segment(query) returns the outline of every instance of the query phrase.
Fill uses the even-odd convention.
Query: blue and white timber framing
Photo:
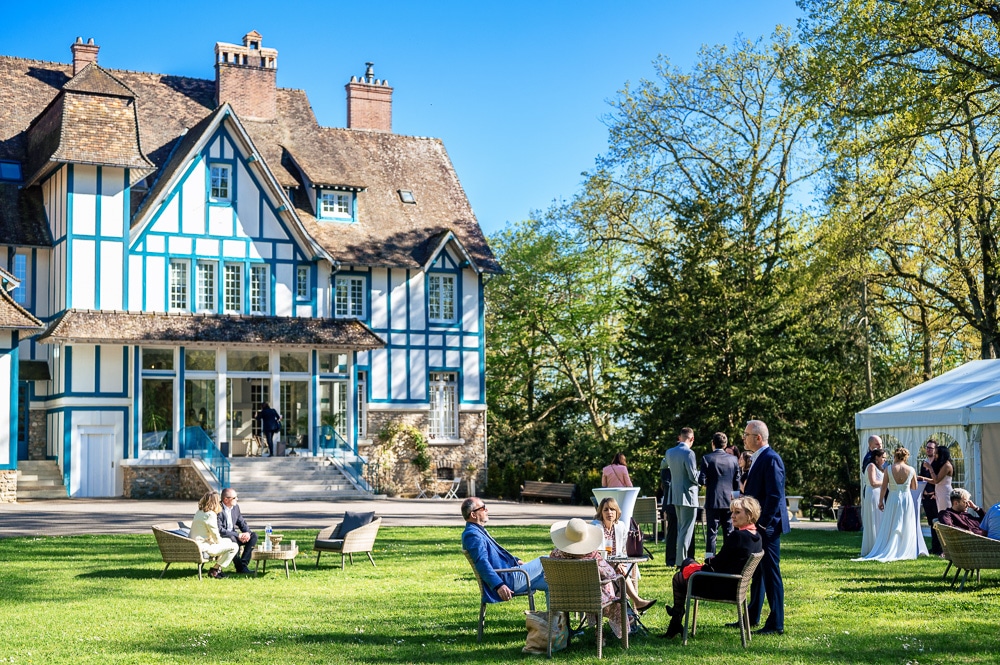
[[[69,497],[122,496],[128,464],[175,463],[202,433],[227,457],[247,454],[260,402],[267,401],[283,414],[281,438],[307,456],[325,454],[317,435],[325,425],[336,430],[349,450],[361,454],[382,425],[400,417],[427,429],[431,444],[452,451],[454,471],[485,463],[485,370],[484,277],[495,270],[467,246],[468,236],[430,223],[417,261],[360,261],[344,252],[324,225],[343,225],[361,233],[377,205],[376,183],[344,180],[350,203],[345,219],[325,219],[316,209],[320,187],[308,187],[296,197],[287,172],[276,173],[274,152],[264,153],[232,105],[223,100],[186,134],[181,132],[148,175],[114,164],[67,159],[35,176],[25,172],[22,185],[39,189],[50,243],[9,243],[0,237],[0,267],[23,273],[17,303],[48,327],[44,333],[0,329],[0,404],[9,405],[0,416],[0,469],[16,468],[18,459],[43,457],[59,463]],[[379,343],[301,343],[295,335],[267,344],[211,334],[186,338],[121,327],[154,319],[159,322],[182,320],[208,332],[214,322],[241,320],[326,321],[355,318]],[[49,367],[49,380],[19,381],[18,360],[44,361]],[[17,427],[28,415],[18,412],[18,389],[28,398],[32,427]],[[132,88],[141,88],[140,74],[113,73]],[[40,441],[30,452],[25,437]]]

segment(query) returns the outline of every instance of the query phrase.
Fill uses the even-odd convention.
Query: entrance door
[[[18,401],[17,446],[17,460],[29,460],[29,383],[21,381],[18,387]]]
[[[80,453],[78,458],[80,465],[80,484],[79,497],[110,497],[115,496],[116,463],[114,456],[114,429],[81,429],[79,436]]]

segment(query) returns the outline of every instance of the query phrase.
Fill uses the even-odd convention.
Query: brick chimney
[[[89,63],[97,63],[99,46],[95,45],[93,38],[89,38],[85,45],[82,37],[77,37],[76,42],[71,45],[71,50],[73,57],[73,75],[75,76]]]
[[[347,95],[347,128],[368,129],[392,133],[392,97],[393,89],[389,86],[387,81],[376,79],[373,73],[373,63],[367,62],[365,77],[361,81],[352,75],[350,82],[345,87]]]
[[[241,119],[270,121],[276,117],[276,93],[277,49],[262,48],[262,36],[254,30],[244,36],[242,46],[220,42],[215,44],[216,72],[216,99],[218,106],[228,101]]]

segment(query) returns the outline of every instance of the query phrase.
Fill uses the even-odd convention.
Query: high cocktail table
[[[261,560],[264,562],[263,571],[266,572],[267,561],[271,560],[284,561],[284,566],[287,579],[289,576],[288,562],[292,561],[293,570],[297,571],[297,567],[295,563],[295,558],[299,552],[297,546],[287,545],[279,545],[268,551],[261,549],[255,549],[252,554],[252,560],[257,562],[255,566],[255,571],[259,568]]]

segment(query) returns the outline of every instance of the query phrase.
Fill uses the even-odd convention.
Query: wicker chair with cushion
[[[629,627],[627,620],[627,599],[624,585],[619,576],[615,583],[620,595],[608,603],[603,603],[598,562],[593,559],[578,560],[543,557],[541,561],[548,590],[548,621],[550,628],[554,625],[555,612],[582,612],[596,615],[599,619],[596,633],[598,658],[602,658],[603,644],[603,608],[613,603],[620,603],[623,620],[621,640],[623,648],[628,648]],[[548,644],[548,655],[551,659],[552,638],[551,629]]]
[[[341,554],[342,571],[345,567],[345,557],[349,557],[353,566],[353,553],[366,553],[373,566],[376,566],[372,554],[373,549],[382,517],[375,518],[373,512],[367,513],[358,513],[346,511],[342,522],[320,531],[315,540],[313,551],[317,552],[317,569],[322,553],[327,552]]]
[[[688,621],[690,617],[691,631],[691,637],[696,634],[698,604],[700,600],[733,604],[737,605],[737,612],[741,635],[742,644],[745,649],[750,641],[750,625],[748,616],[747,595],[754,572],[763,557],[763,552],[751,555],[744,567],[742,574],[738,575],[699,571],[692,574],[688,580],[684,626],[682,642],[686,646],[688,637]],[[732,580],[737,583],[735,594],[727,598],[718,598],[717,594],[705,595],[696,588],[698,580],[707,581],[712,578]],[[694,604],[692,611],[692,600]]]
[[[488,599],[484,584],[467,550],[462,551],[471,566],[480,590],[481,598],[481,602],[478,627],[478,642],[482,642],[484,630],[487,604],[493,602]],[[528,596],[529,610],[534,611],[535,608],[533,595],[536,591],[530,587],[530,581],[526,572],[519,568],[513,568],[509,569],[499,569],[495,572],[502,573],[513,573],[522,575],[526,578],[525,582],[527,590],[523,592],[514,594],[514,596]]]
[[[953,587],[957,579],[958,573],[964,571],[963,578],[958,591],[964,590],[964,585],[968,578],[970,572],[975,572],[976,581],[980,581],[980,570],[985,569],[1000,569],[1000,541],[987,538],[961,529],[938,523],[933,527],[936,529],[943,548],[947,553],[950,563],[956,570],[956,575],[952,582]]]
[[[166,564],[160,576],[161,579],[171,563],[193,563],[197,565],[199,579],[201,579],[204,564],[210,560],[208,555],[203,553],[197,541],[187,536],[190,531],[190,522],[169,522],[151,526],[160,551],[162,559]]]

